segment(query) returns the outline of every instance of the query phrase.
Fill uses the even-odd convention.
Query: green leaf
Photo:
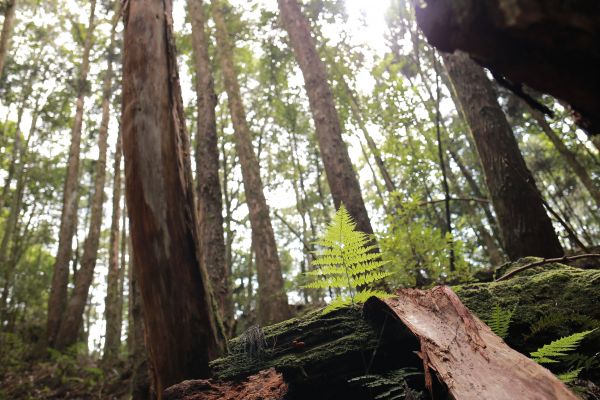
[[[380,281],[391,275],[391,273],[380,270],[387,263],[382,261],[376,245],[371,244],[371,239],[369,235],[356,230],[356,224],[343,204],[342,204],[326,230],[324,237],[313,243],[323,248],[313,253],[317,256],[312,265],[317,268],[305,275],[317,278],[307,284],[303,288],[322,289],[335,288],[346,294],[337,296],[324,310],[324,314],[349,304],[362,303],[372,296],[383,298],[390,297],[388,293],[368,289],[369,284]]]
[[[532,359],[541,364],[558,362],[557,358],[563,357],[576,348],[585,337],[595,330],[588,330],[555,340],[549,344],[545,345],[534,352],[530,353]]]

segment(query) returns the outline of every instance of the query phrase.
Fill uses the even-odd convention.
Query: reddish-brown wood
[[[255,374],[240,382],[228,381],[223,382],[212,380],[200,380],[186,381],[168,388],[164,394],[164,400],[262,400],[266,399],[271,400],[283,400],[288,391],[288,386],[283,379],[283,376],[273,368]]]
[[[189,140],[185,127],[172,24],[172,0],[128,0],[124,14],[125,24],[123,66],[123,105],[122,128],[126,183],[126,196],[135,271],[141,293],[145,328],[145,338],[156,392],[159,397],[166,387],[186,379],[207,377],[209,373],[208,362],[217,356],[224,347],[222,334],[205,266],[201,264],[189,150]]]
[[[512,349],[486,325],[469,311],[449,287],[437,287],[431,290],[405,289],[398,291],[396,298],[384,300],[372,298],[365,304],[365,312],[390,312],[399,320],[417,337],[421,344],[420,354],[426,371],[425,378],[430,377],[429,369],[435,373],[439,380],[445,384],[452,398],[459,399],[480,399],[509,400],[516,399],[553,400],[578,399],[557,377],[548,370],[522,354]]]

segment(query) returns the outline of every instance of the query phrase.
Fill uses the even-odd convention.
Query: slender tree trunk
[[[2,76],[4,65],[5,67],[6,58],[10,45],[10,39],[12,35],[13,27],[14,22],[17,3],[17,0],[7,0],[5,6],[4,20],[1,34],[0,35],[0,77]]]
[[[196,71],[196,87],[198,114],[196,148],[197,193],[201,257],[201,261],[207,268],[225,327],[228,333],[233,323],[233,307],[231,294],[229,273],[225,261],[225,246],[223,224],[223,213],[222,195],[219,177],[219,153],[215,109],[217,102],[208,51],[208,42],[205,31],[205,19],[202,0],[188,0],[188,7],[192,28],[192,40]]]
[[[328,84],[325,66],[317,52],[314,40],[311,35],[308,21],[302,13],[296,0],[277,0],[283,24],[288,33],[297,61],[302,71],[316,130],[316,134],[327,177],[336,208],[343,203],[357,222],[357,228],[362,231],[371,234],[373,230],[366,210],[359,183],[353,168],[346,145],[343,141],[338,115],[332,94]]]
[[[255,246],[257,275],[259,284],[258,293],[259,300],[258,305],[259,322],[264,325],[284,320],[290,316],[290,312],[285,291],[282,273],[268,207],[264,196],[259,164],[253,149],[251,137],[241,96],[233,59],[233,49],[230,43],[223,13],[223,3],[213,0],[213,16],[216,28],[221,66],[235,133],[236,147],[241,166],[246,198],[248,206],[252,231],[252,239]]]
[[[79,186],[80,143],[83,118],[84,104],[92,43],[95,24],[95,14],[96,0],[91,0],[89,22],[84,45],[82,60],[78,78],[76,108],[71,136],[71,142],[67,166],[67,173],[63,193],[63,204],[60,227],[58,248],[55,262],[51,289],[48,304],[47,337],[49,346],[54,346],[67,303],[68,293],[67,289],[69,278],[69,264],[71,257],[73,236],[76,229],[76,220]]]
[[[113,27],[108,49],[108,65],[103,84],[102,114],[98,139],[98,146],[99,156],[95,166],[94,179],[94,192],[91,203],[91,210],[88,235],[84,243],[84,248],[81,260],[81,266],[76,276],[74,288],[66,308],[55,343],[57,348],[63,349],[74,344],[77,340],[77,335],[81,328],[83,313],[88,299],[89,289],[93,280],[99,245],[105,196],[104,191],[106,176],[108,129],[110,117],[110,106],[112,94],[113,64],[115,41],[115,30]]]
[[[366,141],[367,145],[373,156],[380,173],[384,180],[386,189],[390,195],[396,191],[396,186],[387,168],[375,141],[370,134],[364,121],[362,108],[358,96],[349,86],[343,76],[340,76],[340,80],[350,98],[350,105],[354,118],[363,134]]]
[[[121,168],[122,152],[121,133],[119,130],[115,152],[114,165],[113,191],[112,206],[112,215],[109,242],[109,259],[107,281],[107,292],[105,304],[105,314],[106,324],[104,350],[103,359],[104,363],[107,368],[113,365],[118,357],[121,340],[121,314],[119,298],[123,295],[120,289],[120,270],[125,265],[119,265],[119,257],[121,249],[119,245],[120,235],[121,211],[120,207],[121,197]]]
[[[123,69],[123,146],[125,163],[126,193],[135,268],[143,301],[146,340],[156,393],[160,400],[164,388],[186,379],[207,377],[210,373],[208,363],[219,355],[225,345],[218,312],[213,306],[213,297],[206,267],[201,263],[189,150],[189,140],[185,127],[172,24],[172,0],[129,0],[124,15],[125,23]]]
[[[546,213],[540,194],[520,152],[512,131],[499,105],[493,89],[482,68],[478,66],[463,53],[443,54],[444,62],[453,86],[472,133],[483,166],[490,195],[499,223],[504,245],[509,258],[513,260],[526,256],[555,257],[562,256],[563,251],[550,219]]]
[[[545,119],[541,112],[533,109],[528,104],[527,106],[530,113],[542,129],[545,134],[552,143],[556,149],[577,176],[581,182],[586,188],[592,197],[598,207],[600,207],[600,189],[591,178],[586,169],[577,159],[576,155],[570,151],[557,134],[553,130]]]
[[[16,188],[12,195],[10,206],[10,213],[5,223],[4,232],[0,246],[0,269],[4,269],[4,285],[0,301],[0,325],[2,322],[2,317],[6,314],[8,295],[11,286],[13,285],[14,275],[17,265],[14,255],[14,252],[16,247],[14,238],[18,231],[19,218],[21,211],[27,178],[25,166],[27,162],[28,146],[30,140],[35,131],[38,117],[38,104],[36,99],[36,104],[29,133],[24,145],[22,142],[19,149],[14,149],[18,154],[18,163],[15,168]],[[8,257],[9,249],[10,251],[12,257]],[[15,133],[20,136],[22,134],[18,131]]]

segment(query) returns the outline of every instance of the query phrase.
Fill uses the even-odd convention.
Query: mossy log
[[[321,399],[339,398],[370,399],[382,393],[396,394],[402,390],[418,399],[426,393],[422,361],[416,353],[421,349],[419,342],[406,326],[387,317],[385,313],[362,312],[359,307],[350,307],[325,315],[318,310],[284,322],[247,333],[230,341],[230,354],[213,362],[211,366],[214,379],[222,381],[239,381],[262,370],[273,368],[282,373],[285,381],[289,386],[288,399],[302,398]],[[550,341],[574,332],[595,327],[600,317],[599,297],[600,291],[600,270],[584,270],[553,264],[531,270],[505,281],[457,286],[453,288],[465,305],[481,318],[487,320],[495,304],[505,308],[516,307],[506,343],[525,354]],[[581,352],[589,356],[598,352],[600,336],[596,330],[582,345]],[[436,398],[448,398],[444,385],[436,381],[434,376],[433,389]],[[598,383],[598,367],[585,377]],[[514,268],[532,260],[524,260],[503,268]],[[370,376],[370,383],[364,386],[365,376]],[[540,329],[532,334],[532,326]],[[390,386],[390,381],[395,383],[397,387]],[[539,324],[546,318],[547,324]]]

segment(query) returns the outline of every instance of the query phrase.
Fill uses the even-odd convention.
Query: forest
[[[137,400],[266,399],[600,399],[600,11],[597,1],[477,0],[0,0],[0,373],[0,399],[130,399]]]

